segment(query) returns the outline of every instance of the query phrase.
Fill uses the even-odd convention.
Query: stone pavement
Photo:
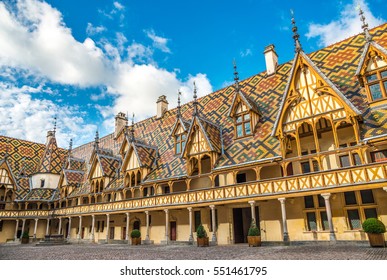
[[[171,245],[167,246],[155,245],[148,245],[134,246],[119,244],[76,244],[56,246],[38,247],[33,244],[21,245],[10,245],[4,244],[0,245],[0,259],[23,260],[27,259],[34,260],[124,260],[132,259],[141,260],[156,260],[161,259],[165,260],[174,259],[178,260],[195,259],[206,260],[204,259],[247,260],[358,260],[387,260],[387,248],[372,248],[367,244],[301,244],[288,246],[278,245],[273,245],[258,247],[250,247],[246,244],[219,246],[214,246],[203,248],[199,248],[195,246],[179,245]]]

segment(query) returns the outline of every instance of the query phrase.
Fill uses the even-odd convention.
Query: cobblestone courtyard
[[[312,244],[308,244],[285,246],[266,246],[250,248],[245,244],[240,245],[214,246],[203,248],[199,248],[195,246],[179,245],[162,246],[158,245],[150,245],[132,246],[120,244],[121,245],[76,244],[57,246],[38,247],[33,244],[21,245],[8,245],[0,245],[0,259],[23,260],[27,259],[38,260],[120,260],[135,259],[156,260],[161,259],[165,260],[172,259],[180,260],[191,259],[226,259],[249,260],[253,259],[262,260],[308,260],[312,259],[327,260],[387,260],[387,248],[370,248],[368,244],[338,244],[332,245]]]

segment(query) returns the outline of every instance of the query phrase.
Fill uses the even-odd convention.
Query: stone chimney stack
[[[165,95],[163,95],[159,97],[156,103],[157,103],[157,118],[162,118],[164,114],[168,109],[168,102]]]
[[[128,125],[128,120],[126,114],[122,112],[119,112],[115,117],[115,131],[114,135],[116,138],[118,134],[122,128]]]
[[[276,52],[275,51],[275,47],[272,43],[271,45],[267,46],[264,51],[266,66],[267,75],[269,76],[275,74],[278,63],[278,56]]]

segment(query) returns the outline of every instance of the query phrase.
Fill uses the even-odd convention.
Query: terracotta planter
[[[200,247],[205,247],[209,246],[209,237],[204,237],[202,238],[197,238],[197,246]]]
[[[383,233],[379,234],[375,233],[367,233],[368,237],[371,247],[385,247],[385,242],[384,235]]]
[[[131,238],[132,244],[133,245],[141,245],[141,237],[137,238]]]
[[[259,236],[247,236],[247,240],[248,240],[249,247],[251,246],[256,247],[261,246],[261,237]]]
[[[21,242],[23,244],[28,244],[29,242],[29,237],[22,237]]]

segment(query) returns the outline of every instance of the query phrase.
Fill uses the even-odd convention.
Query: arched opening
[[[299,142],[301,155],[313,154],[316,153],[316,145],[314,137],[312,125],[306,122],[303,122],[298,128]]]
[[[139,186],[140,185],[142,180],[141,177],[141,173],[138,169],[136,176],[136,185]]]
[[[325,151],[334,150],[335,148],[335,143],[334,136],[332,128],[332,123],[329,119],[322,117],[316,123],[316,128],[319,145],[320,151]]]
[[[148,186],[150,187],[144,187],[143,190],[143,197],[147,197],[155,195],[154,194],[154,187],[152,186]]]
[[[236,183],[243,183],[247,182],[256,181],[257,180],[256,176],[256,172],[252,169],[246,169],[248,170],[243,170],[239,171],[236,175]]]
[[[187,186],[186,181],[176,181],[174,182],[173,183],[172,188],[174,193],[181,192],[183,192],[187,190]]]
[[[193,157],[193,158],[190,159],[191,176],[195,176],[199,174],[199,170],[198,161],[197,159]]]
[[[135,188],[134,191],[134,198],[138,198],[141,197],[141,192],[139,188]]]
[[[126,188],[130,186],[130,177],[128,173],[125,175],[124,182],[124,187],[126,187]]]
[[[140,222],[141,221],[137,220],[133,222],[133,231],[135,229],[140,230]]]
[[[205,177],[196,178],[191,180],[190,183],[190,189],[192,190],[203,189],[210,188],[212,184],[211,179],[207,176],[203,176]]]
[[[215,187],[230,185],[232,185],[234,183],[232,177],[233,179],[233,174],[231,173],[226,173],[222,174],[217,174],[214,179],[214,183]]]
[[[200,167],[201,169],[200,174],[206,174],[211,172],[211,159],[208,155],[204,155],[201,159]]]
[[[95,184],[95,193],[99,193],[99,183],[98,180]]]
[[[260,169],[260,179],[263,180],[273,178],[278,178],[283,176],[283,174],[282,169],[280,165],[276,164],[277,165],[265,166]]]
[[[137,186],[136,182],[135,173],[131,173],[130,178],[131,178],[130,182],[131,182],[130,186],[132,187]]]
[[[344,148],[349,146],[353,146],[357,144],[353,126],[345,121],[342,121],[336,128],[339,145],[340,148]]]
[[[126,190],[125,193],[125,199],[129,199],[132,198],[132,192],[130,190]]]

